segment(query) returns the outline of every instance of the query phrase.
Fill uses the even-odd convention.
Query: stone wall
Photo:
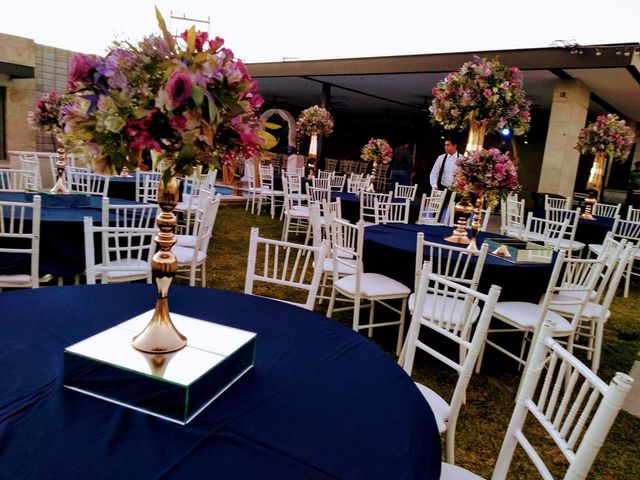
[[[43,92],[50,92],[65,93],[67,90],[67,78],[69,61],[74,52],[47,46],[36,44],[35,61],[35,84],[36,98],[40,97]],[[52,136],[48,134],[37,132],[37,151],[54,151],[54,144]]]
[[[6,150],[33,150],[36,145],[36,132],[28,126],[26,119],[27,113],[33,106],[36,96],[35,90],[36,86],[36,79],[12,79],[7,76],[0,76],[0,86],[5,87],[5,140]],[[0,34],[0,62],[31,67],[35,67],[36,46],[33,40],[6,34]]]

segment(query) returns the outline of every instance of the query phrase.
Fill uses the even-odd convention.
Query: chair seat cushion
[[[502,320],[506,320],[510,323],[518,326],[523,329],[534,330],[538,324],[541,313],[542,307],[536,304],[524,302],[498,302],[494,311],[494,316]],[[551,320],[555,323],[554,333],[561,334],[569,334],[572,330],[570,323],[560,315],[552,311],[547,311],[545,318]]]
[[[601,251],[602,253],[603,245],[601,244],[589,244],[588,246],[589,250],[597,255],[600,255]]]
[[[179,246],[190,248],[195,248],[195,247],[197,240],[197,236],[193,235],[175,235],[176,241],[177,241],[176,245]]]
[[[106,265],[102,263],[96,265],[96,276],[106,277],[109,281],[127,281],[133,278],[142,278],[148,275],[151,270],[149,262],[143,260],[131,259],[124,259],[110,262]]]
[[[560,239],[558,242],[558,248],[563,249],[571,250],[572,251],[579,250],[583,249],[586,245],[586,244],[574,240],[572,241],[568,239]]]
[[[452,325],[456,325],[459,321],[462,315],[465,301],[461,298],[444,298],[440,296],[436,297],[432,294],[427,294],[425,300],[422,316],[435,322],[440,322],[449,321]],[[474,322],[477,319],[481,310],[477,304],[472,307],[472,316]],[[415,302],[415,294],[411,293],[408,303],[410,311],[413,313]],[[435,318],[431,317],[435,311]],[[445,314],[444,318],[442,315],[443,311]],[[434,306],[434,301],[436,302]]]
[[[571,316],[575,314],[579,308],[579,304],[571,303],[572,302],[581,301],[577,297],[573,297],[569,295],[554,294],[551,299],[550,308],[554,311],[561,314]],[[593,302],[587,302],[582,313],[582,317],[590,319],[596,319],[603,313],[603,309],[601,305]],[[610,313],[608,310],[605,314],[605,318],[609,317]]]
[[[14,274],[10,275],[0,275],[0,285],[4,285],[8,286],[15,285],[25,285],[23,284],[30,285],[31,283],[31,276],[26,274]]]
[[[447,428],[446,422],[450,414],[450,406],[444,399],[431,389],[417,382],[414,383],[429,405],[434,415],[439,434],[445,432]]]
[[[383,275],[375,273],[362,273],[360,284],[361,295],[366,298],[385,297],[397,297],[408,296],[412,291],[403,284]],[[350,295],[355,295],[356,275],[350,275],[342,278],[335,283],[336,288]]]
[[[176,245],[172,249],[172,251],[176,257],[178,264],[191,264],[194,257],[194,253],[196,253],[196,263],[200,263],[204,261],[207,255],[206,252],[197,252],[192,248],[185,247]]]
[[[484,480],[483,478],[461,467],[447,463],[443,462],[441,464],[441,469],[440,480]]]

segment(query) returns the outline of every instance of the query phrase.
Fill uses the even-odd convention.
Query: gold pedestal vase
[[[132,341],[134,347],[143,352],[160,354],[173,352],[181,349],[186,346],[187,340],[175,327],[170,317],[168,298],[169,289],[177,270],[177,260],[171,249],[176,242],[174,231],[177,223],[176,217],[173,211],[178,202],[179,194],[179,185],[176,177],[172,177],[166,182],[160,181],[158,191],[158,202],[162,212],[157,216],[156,223],[160,230],[154,239],[160,249],[154,254],[151,264],[153,280],[157,288],[157,298],[154,312],[150,321],[142,332],[135,336]]]
[[[371,172],[370,183],[367,188],[366,191],[371,192],[375,192],[376,190],[375,186],[376,182],[376,180],[378,173],[379,163],[376,159],[373,163]]]
[[[591,168],[590,173],[587,184],[587,189],[594,189],[600,192],[602,188],[602,181],[605,170],[606,156],[604,152],[600,152],[595,155],[594,161]]]
[[[484,197],[480,197],[475,200],[473,210],[473,217],[471,227],[471,240],[467,248],[467,250],[474,252],[478,252],[479,250],[477,244],[477,237],[482,225],[482,220],[484,201]]]
[[[479,122],[473,122],[470,128],[469,133],[468,139],[465,151],[466,152],[483,150],[484,138],[486,134],[487,127],[485,123]]]
[[[470,202],[468,197],[462,197],[460,201],[455,206],[454,220],[455,218],[458,226],[453,230],[452,234],[444,239],[444,240],[452,243],[468,245],[471,241],[468,236],[466,226],[468,217],[473,210],[473,206]]]
[[[55,130],[53,133],[57,148],[58,157],[55,164],[56,168],[56,179],[54,184],[50,191],[53,194],[64,194],[69,193],[69,190],[65,183],[66,154],[66,150],[63,143],[61,132]]]
[[[596,219],[592,214],[593,208],[597,202],[595,198],[589,197],[587,197],[584,201],[584,211],[580,216],[581,219],[588,220],[596,220]]]
[[[308,178],[314,178],[315,174],[315,164],[317,156],[318,140],[317,133],[312,133],[310,137],[310,142],[307,167],[308,169]]]

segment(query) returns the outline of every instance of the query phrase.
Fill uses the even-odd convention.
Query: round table
[[[365,228],[365,233],[363,259],[365,271],[384,274],[404,284],[413,290],[415,281],[415,267],[416,241],[418,232],[424,233],[425,240],[442,244],[455,245],[443,240],[452,233],[453,227],[409,224],[394,224],[392,225],[373,225]],[[502,289],[499,301],[527,301],[537,303],[545,290],[551,274],[553,264],[516,264],[495,256],[487,255],[479,286],[480,292],[487,292],[492,284],[499,285]],[[504,238],[503,235],[480,231],[478,238],[478,246],[480,247],[485,238]],[[429,260],[426,250],[424,260]]]
[[[152,308],[156,289],[144,283],[47,288],[2,293],[3,318],[0,348],[2,388],[0,392],[0,477],[16,479],[75,478],[110,479],[124,478],[298,479],[439,479],[440,442],[432,412],[409,377],[376,345],[342,325],[323,316],[280,302],[236,293],[179,286],[171,287],[171,311],[258,333],[254,368],[242,377],[185,427],[64,388],[61,380],[64,348]]]
[[[56,195],[45,193],[39,193],[42,199],[41,214],[40,253],[40,275],[51,274],[58,276],[70,276],[83,272],[85,268],[84,243],[84,231],[83,220],[85,216],[93,217],[94,225],[102,223],[102,197],[78,194]],[[6,192],[0,192],[0,201],[31,202],[34,193]],[[137,204],[139,203],[120,199],[110,199],[110,204]],[[19,273],[21,272],[4,270],[0,264],[0,271],[7,273]],[[27,272],[29,271],[29,265],[23,265]]]
[[[602,244],[607,233],[612,229],[615,218],[599,216],[594,216],[595,220],[588,220],[581,218],[578,221],[574,240],[587,244],[593,243],[598,244]],[[543,209],[533,210],[534,217],[545,218],[545,213]]]

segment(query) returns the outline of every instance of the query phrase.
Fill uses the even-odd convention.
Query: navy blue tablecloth
[[[101,224],[102,198],[97,196],[71,194],[67,195],[52,195],[42,192],[40,251],[40,275],[51,274],[59,276],[69,276],[83,272],[85,268],[84,245],[84,234],[83,217],[88,216],[93,218],[94,225]],[[0,200],[22,202],[32,202],[33,193],[0,192]],[[119,199],[110,199],[110,204],[135,204],[135,202]],[[0,271],[7,273],[19,273],[10,269],[8,264],[0,265]]]
[[[365,235],[363,261],[365,271],[384,274],[399,281],[413,290],[415,281],[415,263],[416,241],[418,232],[423,232],[426,241],[452,245],[443,239],[452,233],[453,227],[407,224],[395,224],[393,225],[376,225],[365,228]],[[499,285],[502,289],[499,301],[510,301],[514,300],[534,302],[538,302],[545,290],[551,274],[552,264],[541,265],[537,264],[515,264],[488,254],[479,283],[479,291],[487,293],[492,284]],[[504,237],[503,235],[485,232],[480,232],[478,239],[479,248],[485,238],[495,238]],[[428,254],[425,250],[424,260],[428,260]]]
[[[354,193],[344,192],[332,192],[332,201],[339,197],[341,200],[342,218],[347,220],[352,223],[355,223],[360,220],[360,197]],[[416,201],[412,201],[410,204],[409,223],[415,223],[419,217],[420,202]],[[394,201],[399,201],[398,199],[394,199]]]
[[[308,480],[317,479],[438,479],[440,467],[440,441],[432,413],[409,377],[381,350],[365,338],[326,317],[278,302],[240,294],[180,286],[172,287],[170,298],[171,311],[258,333],[255,366],[185,427],[63,388],[63,348],[152,308],[155,295],[153,286],[128,284],[45,288],[0,294],[2,329],[0,345],[0,477],[14,479],[183,479],[187,478]]]

